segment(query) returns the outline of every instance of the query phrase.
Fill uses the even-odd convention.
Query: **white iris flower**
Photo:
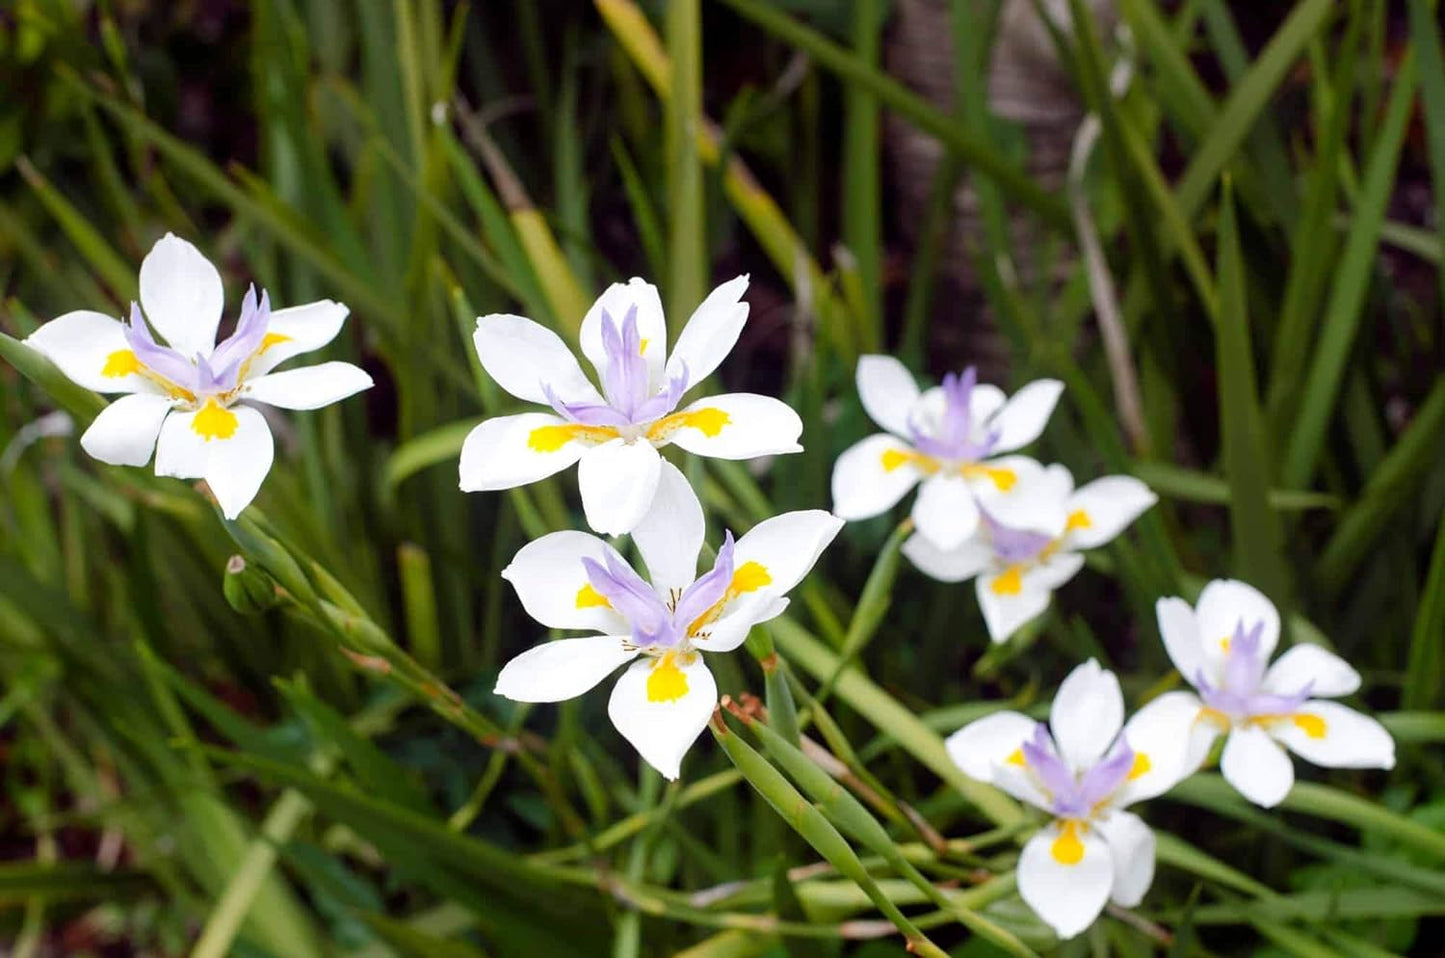
[[[70,312],[43,325],[25,342],[51,360],[67,377],[88,390],[124,394],[102,411],[80,440],[89,455],[112,465],[144,466],[154,453],[156,475],[206,480],[227,518],[234,519],[252,501],[273,464],[274,439],[256,404],[298,410],[322,408],[373,386],[371,377],[355,365],[337,361],[273,373],[279,364],[332,342],[348,314],[347,306],[326,300],[272,312],[267,294],[248,291],[234,334],[218,344],[216,338],[224,304],[223,282],[216,268],[189,242],[167,233],[144,258],[139,275],[140,305],[132,303],[129,324],[95,311]]]
[[[1038,488],[1025,494],[1034,502],[1044,502],[1054,527],[1038,531],[1011,528],[995,519],[985,508],[977,533],[953,550],[940,549],[923,534],[914,534],[904,544],[901,551],[924,573],[943,582],[959,582],[976,577],[976,594],[993,642],[1001,643],[1048,608],[1053,592],[1071,579],[1085,564],[1081,551],[1101,546],[1115,538],[1142,513],[1157,502],[1157,496],[1142,482],[1130,476],[1105,476],[1074,490],[1072,475],[1066,467],[1056,464],[1048,466],[1036,481]]]
[[[1117,678],[1092,659],[1074,669],[1058,689],[1047,725],[1017,712],[1001,711],[969,724],[946,740],[949,754],[964,772],[1052,815],[1054,819],[1024,845],[1016,873],[1021,898],[1062,938],[1071,938],[1088,928],[1110,900],[1126,908],[1139,904],[1153,881],[1156,839],[1147,825],[1125,807],[1168,791],[1183,776],[1182,753],[1174,744],[1180,733],[1179,723],[1139,713],[1124,726],[1124,705]]]
[[[864,519],[887,511],[917,484],[922,483],[911,513],[919,533],[941,551],[955,550],[974,534],[980,522],[980,506],[1001,523],[1020,529],[1049,529],[1058,517],[1049,511],[1051,505],[1027,495],[1044,468],[1030,457],[1005,455],[1034,441],[1041,434],[1063,389],[1061,382],[1041,379],[1024,386],[1011,399],[995,386],[980,383],[972,366],[959,375],[947,374],[942,385],[921,393],[906,366],[890,356],[872,355],[860,358],[856,383],[866,412],[885,432],[866,438],[845,451],[836,462],[831,484],[835,513],[846,520]]]
[[[664,460],[653,507],[632,534],[649,571],[651,583],[639,576],[613,547],[597,537],[577,531],[559,531],[524,545],[502,575],[511,582],[528,614],[548,628],[591,631],[602,634],[547,642],[514,658],[502,669],[494,691],[518,702],[558,702],[586,693],[619,667],[632,662],[613,687],[608,714],[619,731],[657,771],[669,779],[678,778],[682,756],[706,726],[719,699],[716,684],[700,653],[727,652],[741,645],[751,627],[779,615],[787,607],[786,593],[804,578],[843,523],[822,510],[790,512],[763,521],[735,542],[729,532],[711,569],[698,576],[697,565],[705,534],[701,506],[681,473]]]
[[[741,300],[749,279],[742,275],[714,290],[694,313],[668,356],[664,316],[657,288],[639,279],[611,286],[590,309],[580,326],[580,347],[598,373],[601,391],[590,382],[570,351],[555,333],[524,317],[494,314],[479,318],[473,341],[483,367],[501,387],[521,400],[550,406],[552,411],[496,417],[481,423],[466,439],[460,463],[460,487],[466,491],[500,490],[531,483],[578,463],[578,480],[587,522],[597,532],[615,536],[630,532],[650,508],[663,470],[657,449],[671,443],[695,454],[725,459],[750,459],[771,454],[800,452],[801,419],[778,399],[744,392],[703,398],[677,410],[682,396],[712,373],[734,346],[748,317],[748,305]]]
[[[1217,580],[1207,584],[1194,608],[1177,596],[1159,600],[1156,607],[1161,634],[1173,664],[1198,692],[1169,692],[1140,711],[1188,718],[1192,733],[1180,740],[1191,769],[1201,766],[1218,735],[1228,735],[1221,759],[1221,774],[1242,796],[1263,807],[1273,807],[1286,797],[1294,782],[1293,766],[1286,749],[1315,764],[1335,768],[1392,768],[1396,759],[1393,738],[1378,721],[1330,700],[1357,692],[1362,678],[1346,661],[1314,644],[1295,644],[1270,665],[1269,660],[1279,641],[1280,621],[1276,608],[1261,592],[1241,581]]]

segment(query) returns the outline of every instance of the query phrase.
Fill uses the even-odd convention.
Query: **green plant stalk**
[[[397,550],[398,571],[405,613],[406,633],[410,641],[412,654],[423,667],[435,671],[442,667],[442,647],[430,558],[423,548],[413,543],[402,543]]]
[[[259,836],[251,841],[207,919],[191,953],[191,958],[223,958],[231,953],[230,949],[261,888],[272,872],[281,846],[288,842],[296,829],[314,808],[310,801],[298,791],[286,790],[271,809],[261,827]]]
[[[771,764],[727,728],[720,715],[715,715],[711,728],[715,738],[747,781],[790,826],[837,870],[863,889],[876,906],[904,935],[909,952],[933,958],[947,958],[947,954],[918,929],[880,889],[846,841],[819,810],[806,801]]]
[[[1427,481],[1431,471],[1438,463],[1442,438],[1445,434],[1445,380],[1439,380],[1435,385],[1400,438],[1371,473],[1359,498],[1342,516],[1319,558],[1315,572],[1317,580],[1330,592],[1336,593],[1345,586],[1380,538],[1388,532],[1392,518],[1409,504],[1409,494]]]
[[[1330,109],[1307,188],[1304,212],[1291,243],[1292,261],[1286,283],[1284,299],[1275,333],[1267,407],[1270,415],[1271,435],[1280,441],[1289,431],[1296,395],[1309,351],[1303,346],[1312,341],[1312,328],[1330,272],[1325,266],[1339,239],[1329,227],[1329,218],[1334,214],[1341,162],[1352,118],[1360,35],[1363,19],[1356,1],[1338,52],[1338,66],[1331,86]]]
[[[697,130],[699,155],[705,165],[720,167],[724,194],[801,302],[812,304],[835,348],[849,363],[856,357],[846,307],[830,286],[825,275],[782,210],[739,157],[725,153],[721,132],[706,117],[700,117],[701,127]],[[600,15],[664,105],[672,93],[671,64],[654,30],[634,0],[593,0]]]
[[[842,672],[851,665],[877,631],[888,611],[900,561],[901,546],[913,532],[914,525],[912,519],[906,519],[893,530],[880,552],[865,584],[848,625],[843,644],[838,654],[837,666],[815,695],[819,702],[826,702]]]
[[[1408,709],[1428,709],[1440,704],[1442,682],[1441,637],[1445,635],[1445,513],[1442,513],[1426,581],[1411,638],[1402,704]]]
[[[880,729],[892,735],[906,751],[958,791],[988,819],[997,825],[1012,826],[1023,819],[1023,814],[1015,803],[993,788],[969,778],[950,759],[940,738],[923,724],[913,712],[891,697],[855,667],[844,671],[835,685],[835,694]],[[838,656],[786,615],[770,622],[772,634],[790,662],[797,663],[820,680],[829,677],[837,668]]]
[[[1200,210],[1225,166],[1235,155],[1307,44],[1319,31],[1336,7],[1335,0],[1305,0],[1294,8],[1248,71],[1233,88],[1221,108],[1217,120],[1195,150],[1176,191],[1179,204],[1186,216],[1191,218]]]
[[[844,244],[851,251],[861,289],[856,331],[859,353],[872,353],[880,350],[883,318],[882,279],[879,110],[876,98],[860,85],[849,84],[846,91],[844,113],[843,195],[848,198],[842,209],[842,233]],[[869,69],[878,70],[881,19],[878,0],[856,0],[852,6],[854,52],[859,61]]]
[[[1018,958],[1037,958],[1036,954],[1011,933],[974,911],[957,905],[928,880],[904,855],[883,827],[856,798],[774,729],[746,714],[739,714],[740,719],[759,737],[771,759],[796,781],[837,828],[879,856],[898,874],[923,892],[928,899],[968,928]]]
[[[1370,283],[1381,225],[1393,188],[1395,173],[1415,101],[1416,63],[1413,48],[1402,59],[1391,93],[1384,121],[1366,167],[1353,230],[1346,239],[1317,344],[1305,382],[1298,415],[1293,420],[1281,472],[1283,485],[1290,488],[1306,488],[1311,482],[1325,443],[1326,433],[1341,390]]]
[[[1280,605],[1288,604],[1288,581],[1282,554],[1282,535],[1278,520],[1268,501],[1270,455],[1265,446],[1264,423],[1257,396],[1255,366],[1251,348],[1246,298],[1246,278],[1240,251],[1232,192],[1226,179],[1219,226],[1218,271],[1221,307],[1216,328],[1216,355],[1219,374],[1218,397],[1225,471],[1230,485],[1230,523],[1234,566],[1240,576],[1260,588]]]
[[[704,187],[697,133],[702,127],[702,65],[700,0],[672,0],[667,4],[665,25],[672,89],[665,101],[666,111],[667,184],[669,227],[669,283],[666,292],[666,313],[675,325],[668,334],[675,340],[684,322],[705,296],[708,270]]]
[[[1015,164],[1000,154],[990,145],[967,135],[956,122],[895,80],[862,62],[858,57],[768,4],[755,0],[722,0],[739,14],[813,58],[818,64],[835,73],[847,83],[874,95],[881,105],[953,150],[971,167],[994,181],[1011,199],[1035,213],[1050,226],[1063,231],[1070,228],[1067,206],[1060,197],[1043,189]]]
[[[22,156],[16,160],[16,168],[80,253],[104,281],[117,301],[130,302],[138,298],[137,270],[104,239],[88,219],[40,174],[28,159]]]
[[[1311,783],[1297,782],[1280,807],[1348,825],[1361,830],[1370,830],[1400,842],[1415,851],[1445,862],[1445,835],[1383,806],[1335,788]],[[1238,799],[1231,787],[1220,777],[1210,774],[1193,776],[1166,794],[1167,798],[1206,808],[1214,808]]]

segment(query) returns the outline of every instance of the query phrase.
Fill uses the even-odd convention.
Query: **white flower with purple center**
[[[502,388],[518,398],[551,407],[551,413],[533,412],[494,418],[481,423],[465,440],[460,463],[460,486],[465,491],[501,490],[531,483],[577,463],[579,487],[588,524],[598,532],[615,536],[630,532],[645,515],[657,490],[662,464],[657,449],[671,443],[697,455],[739,460],[800,451],[801,420],[791,408],[775,398],[745,393],[711,396],[677,409],[683,395],[710,375],[735,344],[748,317],[748,305],[740,300],[749,280],[743,275],[715,289],[696,310],[668,356],[664,316],[656,287],[637,279],[611,286],[586,314],[580,329],[580,347],[599,374],[601,391],[591,383],[558,335],[524,317],[494,314],[479,318],[474,343],[483,367]]]
[[[1142,482],[1130,476],[1105,476],[1074,490],[1072,475],[1066,467],[1056,464],[1048,466],[1036,481],[1040,488],[1029,493],[1033,501],[1058,502],[1060,507],[1045,510],[1054,517],[1055,527],[1043,532],[1010,528],[984,510],[978,532],[953,550],[942,550],[918,533],[906,540],[901,550],[923,573],[945,582],[959,582],[976,577],[977,597],[992,640],[1000,644],[1048,608],[1053,592],[1072,579],[1085,564],[1081,551],[1102,546],[1116,537],[1141,514],[1157,502],[1157,496]]]
[[[252,501],[273,464],[274,439],[256,404],[296,410],[319,409],[371,387],[371,376],[351,363],[333,362],[272,373],[280,363],[329,344],[338,334],[349,311],[344,305],[326,300],[272,312],[267,294],[248,290],[234,334],[215,343],[224,304],[224,289],[217,269],[190,243],[169,233],[150,250],[139,271],[140,305],[132,303],[129,324],[95,311],[73,311],[48,322],[26,340],[75,383],[98,392],[126,394],[105,408],[81,437],[81,446],[94,458],[113,465],[144,466],[154,453],[156,475],[206,480],[227,518],[234,519]]]
[[[763,521],[735,542],[728,533],[710,570],[699,576],[696,568],[704,540],[704,518],[697,498],[677,468],[664,461],[653,510],[636,526],[632,536],[650,574],[650,582],[643,579],[609,543],[581,531],[560,531],[526,544],[503,572],[531,617],[549,628],[592,631],[602,634],[549,641],[510,660],[500,673],[494,691],[518,702],[558,702],[586,693],[622,665],[632,662],[613,688],[607,711],[615,726],[649,764],[670,780],[678,777],[683,755],[707,724],[718,701],[717,686],[700,653],[731,652],[745,640],[750,627],[779,615],[788,604],[785,594],[804,578],[843,523],[821,509],[787,513]]]
[[[1161,634],[1173,664],[1198,692],[1169,692],[1144,708],[1189,718],[1192,732],[1179,743],[1190,769],[1198,769],[1220,734],[1228,735],[1221,758],[1221,774],[1242,796],[1263,807],[1273,807],[1286,797],[1294,782],[1293,766],[1286,749],[1315,764],[1335,768],[1392,768],[1395,760],[1394,742],[1388,731],[1374,719],[1327,699],[1350,695],[1362,685],[1358,672],[1337,656],[1314,644],[1295,644],[1272,664],[1268,662],[1279,641],[1280,619],[1274,604],[1251,585],[1233,580],[1215,580],[1206,586],[1194,608],[1177,596],[1159,600],[1156,607]]]
[[[1155,838],[1146,824],[1125,807],[1167,791],[1182,778],[1181,754],[1171,741],[1180,735],[1179,721],[1160,721],[1141,712],[1124,725],[1124,705],[1117,678],[1092,659],[1074,669],[1058,689],[1047,725],[1017,712],[1001,711],[969,724],[946,740],[951,759],[969,776],[991,784],[1054,817],[1024,845],[1016,876],[1022,899],[1062,938],[1073,937],[1089,927],[1110,900],[1124,907],[1137,906],[1152,883],[1155,863]]]
[[[886,430],[858,442],[839,457],[831,479],[835,514],[849,521],[883,514],[920,482],[921,486],[911,513],[919,533],[940,550],[955,550],[974,534],[980,522],[980,506],[999,521],[1016,528],[1046,531],[1055,525],[1057,506],[1028,494],[1043,467],[1032,458],[1008,454],[1034,441],[1042,432],[1064,387],[1056,380],[1038,380],[1023,387],[1009,400],[998,387],[978,383],[975,368],[945,376],[942,386],[920,392],[909,370],[893,357],[874,355],[860,358],[856,381],[864,408],[872,419]]]

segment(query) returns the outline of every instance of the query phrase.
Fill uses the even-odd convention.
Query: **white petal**
[[[277,407],[295,410],[314,410],[330,405],[372,387],[372,377],[359,367],[346,362],[335,361],[264,375],[248,381],[245,387],[246,399]]]
[[[68,313],[46,323],[25,340],[26,344],[46,357],[70,380],[88,389],[104,393],[155,392],[150,382],[134,372],[124,372],[134,367],[134,355],[125,339],[122,324],[115,319],[97,312],[81,310]]]
[[[891,435],[880,433],[861,440],[839,456],[832,474],[832,495],[835,514],[848,521],[872,517],[890,509],[918,482],[923,473],[915,466],[916,456],[910,447]]]
[[[842,520],[824,510],[804,510],[790,512],[769,518],[755,526],[737,541],[734,554],[735,569],[741,569],[746,563],[758,563],[768,579],[762,588],[776,596],[786,593],[799,583],[813,567],[822,552],[833,540],[843,524]]]
[[[627,623],[590,585],[582,560],[586,557],[603,564],[609,555],[617,561],[625,562],[617,551],[597,537],[579,531],[565,530],[545,535],[523,546],[500,575],[513,586],[524,608],[533,619],[550,628],[587,630],[610,633],[627,632]]]
[[[647,762],[668,780],[678,779],[682,756],[705,728],[716,707],[718,698],[715,681],[699,654],[691,653],[690,660],[680,662],[667,656],[636,662],[620,677],[609,702],[609,715],[617,728]]]
[[[1003,643],[1025,624],[1042,614],[1050,604],[1052,591],[1026,572],[1019,572],[1016,577],[1009,569],[1002,572],[990,572],[980,575],[976,581],[976,593],[991,639],[995,643]]]
[[[980,507],[997,522],[1010,528],[1057,536],[1065,529],[1068,487],[1073,482],[1066,469],[1047,469],[1035,460],[1025,456],[1006,456],[980,463],[968,470],[968,483]]]
[[[1277,694],[1296,694],[1308,687],[1310,695],[1329,699],[1352,694],[1359,689],[1361,682],[1360,674],[1341,658],[1317,645],[1303,643],[1291,647],[1270,666],[1263,681],[1263,690]]]
[[[544,643],[517,656],[505,665],[498,676],[494,693],[515,701],[537,703],[565,701],[589,691],[621,665],[633,659],[638,653],[624,648],[625,635],[600,635],[583,638],[562,639]]]
[[[143,466],[151,459],[162,425],[172,406],[171,400],[163,396],[147,394],[136,394],[121,397],[101,411],[80,439],[81,446],[93,458],[112,465]]]
[[[747,393],[731,393],[700,399],[680,411],[660,420],[649,429],[649,437],[661,441],[669,441],[696,455],[733,460],[751,459],[766,455],[801,452],[798,442],[802,429],[801,419],[789,406],[778,399]]]
[[[209,458],[208,442],[193,429],[196,413],[175,411],[164,419],[157,441],[154,467],[156,475],[187,479],[199,479],[205,475]]]
[[[1159,629],[1166,651],[1171,661],[1186,681],[1194,684],[1202,671],[1208,679],[1217,679],[1218,656],[1210,658],[1205,655],[1194,609],[1183,598],[1167,597],[1156,601],[1156,616]]]
[[[999,430],[999,438],[994,448],[998,452],[1008,452],[1021,448],[1037,439],[1045,427],[1064,388],[1062,383],[1056,380],[1046,379],[1029,383],[1012,396],[990,422],[990,428]]]
[[[1124,739],[1135,753],[1135,765],[1128,779],[1115,796],[1114,805],[1122,807],[1162,794],[1201,767],[1219,731],[1215,722],[1201,719],[1202,702],[1191,692],[1173,691],[1162,694],[1149,702],[1129,719],[1123,731]]]
[[[932,475],[923,481],[911,513],[919,534],[941,550],[951,550],[960,546],[975,533],[979,525],[979,511],[969,484],[959,476]]]
[[[349,313],[348,307],[344,304],[327,300],[271,311],[265,341],[251,360],[248,369],[248,378],[255,378],[263,375],[295,356],[318,350],[332,342],[340,332]]]
[[[1113,880],[1110,897],[1118,905],[1130,908],[1139,905],[1152,883],[1155,867],[1155,837],[1147,825],[1134,813],[1116,811],[1097,821],[1097,827],[1108,846],[1113,862]]]
[[[1080,488],[1070,499],[1067,506],[1067,526],[1070,546],[1079,549],[1093,548],[1112,540],[1141,514],[1157,502],[1157,496],[1141,481],[1129,476],[1108,476],[1093,481]]]
[[[974,388],[970,400],[970,414],[972,422],[977,425],[986,424],[1005,404],[1007,398],[1000,388],[992,384],[984,383],[977,383]],[[979,430],[981,434],[986,434],[983,430]]]
[[[1246,799],[1266,808],[1275,806],[1287,796],[1294,782],[1293,768],[1288,753],[1263,729],[1253,724],[1235,727],[1229,734],[1221,759],[1221,771],[1225,779]]]
[[[604,376],[608,363],[602,337],[602,314],[605,309],[620,330],[629,309],[635,305],[643,355],[647,362],[650,384],[655,387],[660,384],[666,354],[667,334],[662,304],[656,287],[638,278],[633,278],[626,284],[614,283],[603,293],[589,310],[582,321],[579,336],[581,349],[600,374]]]
[[[748,287],[749,276],[741,275],[715,288],[696,309],[683,329],[666,364],[665,376],[669,380],[683,374],[685,366],[689,387],[697,385],[713,372],[734,347],[749,315],[749,304],[741,300]]]
[[[1114,882],[1114,867],[1109,847],[1097,830],[1070,823],[1054,822],[1040,831],[1024,847],[1017,869],[1018,888],[1024,901],[1063,939],[1072,938],[1088,928],[1103,910]]]
[[[486,420],[473,429],[464,442],[459,466],[460,488],[464,491],[488,491],[512,488],[545,478],[575,463],[590,446],[587,437],[592,431],[568,423],[560,417],[543,413],[528,413]]]
[[[140,300],[146,319],[166,342],[189,360],[198,355],[209,356],[216,345],[216,334],[224,304],[224,291],[219,271],[190,243],[169,233],[154,245],[143,261],[139,276]]]
[[[1025,574],[1025,578],[1040,587],[1052,591],[1061,587],[1073,578],[1083,568],[1085,561],[1081,554],[1065,551],[1058,551],[1038,563]]]
[[[598,532],[609,535],[622,535],[631,532],[644,517],[653,500],[660,480],[662,460],[655,448],[645,441],[628,442],[616,439],[584,451],[579,464],[578,479],[585,515],[590,527]]]
[[[691,641],[695,647],[711,653],[732,651],[743,644],[753,626],[766,622],[782,614],[789,605],[789,599],[767,593],[753,593],[728,603],[726,611],[697,634],[692,636]]]
[[[950,758],[967,775],[982,782],[993,783],[997,768],[1013,758],[1016,765],[1019,760],[1018,754],[1022,745],[1032,737],[1039,723],[1034,719],[1015,711],[998,711],[969,723],[948,737],[945,746]]]
[[[1075,668],[1064,680],[1054,698],[1050,714],[1050,727],[1062,758],[1077,772],[1085,771],[1099,761],[1119,734],[1123,724],[1124,704],[1117,677],[1111,672],[1102,668],[1096,660],[1091,659]]]
[[[1244,582],[1233,580],[1214,580],[1207,584],[1201,593],[1196,609],[1201,636],[1206,652],[1221,654],[1225,646],[1224,639],[1232,638],[1241,622],[1246,630],[1252,629],[1256,623],[1263,622],[1264,626],[1260,637],[1259,656],[1262,661],[1267,661],[1276,647],[1280,631],[1280,622],[1277,609],[1259,590]]]
[[[866,355],[859,358],[856,374],[856,381],[860,399],[865,410],[876,424],[895,435],[906,438],[910,437],[909,417],[920,396],[914,377],[899,360],[887,355]]]
[[[556,333],[529,319],[511,314],[492,314],[478,318],[473,338],[474,346],[483,367],[501,388],[520,399],[544,405],[550,404],[543,386],[549,386],[559,399],[566,402],[602,402],[602,397],[584,374],[576,358]]]
[[[203,476],[228,519],[235,519],[254,498],[271,467],[274,456],[274,441],[268,425],[259,411],[243,406],[235,406],[230,410],[239,422],[234,435],[227,439],[214,438],[208,441],[208,458]]]
[[[1308,701],[1295,711],[1293,716],[1270,724],[1269,732],[1292,751],[1316,765],[1335,768],[1367,768],[1390,769],[1395,765],[1395,745],[1390,733],[1376,720],[1337,703],[1326,701]]]
[[[946,582],[961,582],[981,573],[990,567],[993,557],[992,549],[986,540],[977,534],[952,550],[941,550],[916,532],[904,542],[901,551],[916,567],[932,578]]]
[[[632,536],[646,564],[652,586],[664,597],[686,589],[696,578],[698,557],[704,540],[704,514],[698,497],[682,473],[670,462],[662,460],[658,486],[649,510],[632,532]]]

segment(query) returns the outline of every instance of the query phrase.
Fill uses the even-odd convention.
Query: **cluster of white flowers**
[[[1034,442],[1042,433],[1064,388],[1056,379],[1029,383],[1009,399],[995,386],[978,383],[974,367],[945,377],[943,384],[921,393],[907,369],[891,356],[864,356],[857,366],[857,386],[865,411],[885,432],[863,439],[840,456],[832,480],[835,513],[848,521],[876,516],[890,509],[917,484],[921,484],[911,514],[916,531],[903,545],[903,552],[921,571],[944,582],[961,582],[974,577],[979,604],[992,639],[1000,644],[1048,608],[1053,591],[1069,581],[1084,565],[1080,550],[1098,547],[1114,538],[1157,499],[1143,482],[1128,476],[1104,477],[1075,490],[1072,476],[1063,465],[1044,466],[1028,456],[1010,454]]]
[[[1038,380],[1008,398],[969,369],[922,393],[902,363],[885,356],[864,356],[856,373],[862,404],[883,432],[843,452],[833,474],[834,511],[796,511],[768,518],[737,539],[725,532],[709,568],[698,574],[706,538],[704,511],[688,480],[657,451],[669,444],[701,456],[741,460],[800,451],[801,420],[777,398],[740,393],[680,401],[714,371],[736,342],[748,317],[745,276],[720,286],[699,306],[668,355],[665,322],[656,288],[638,279],[609,287],[582,321],[579,344],[598,375],[595,386],[557,334],[521,316],[480,317],[473,341],[483,367],[509,394],[552,410],[489,418],[467,437],[460,460],[460,486],[469,491],[506,489],[537,481],[576,463],[585,519],[597,533],[630,537],[649,574],[644,579],[612,544],[580,531],[558,531],[526,544],[503,572],[529,615],[548,628],[589,633],[542,643],[505,664],[494,690],[518,702],[556,702],[579,696],[625,665],[609,699],[609,717],[645,761],[670,780],[718,705],[717,686],[701,654],[734,651],[754,626],[774,618],[846,521],[879,515],[920,484],[903,553],[926,574],[951,583],[973,578],[989,633],[999,643],[1046,610],[1052,594],[1084,565],[1079,552],[1108,543],[1157,499],[1137,478],[1111,475],[1076,489],[1069,471],[1015,453],[1039,438],[1063,390],[1058,381]],[[1361,679],[1348,664],[1318,646],[1296,645],[1268,666],[1281,631],[1278,613],[1268,599],[1243,582],[1215,581],[1204,589],[1195,608],[1175,597],[1158,601],[1158,623],[1169,657],[1195,691],[1160,694],[1126,723],[1119,680],[1090,659],[1061,684],[1046,725],[1015,712],[995,712],[952,735],[947,750],[964,772],[1046,812],[1052,819],[1023,846],[1017,877],[1022,898],[1063,938],[1090,926],[1109,900],[1127,908],[1139,903],[1153,880],[1155,836],[1127,806],[1163,793],[1202,766],[1223,733],[1222,774],[1243,796],[1265,807],[1283,801],[1294,779],[1286,748],[1314,763],[1333,767],[1390,768],[1394,743],[1379,722],[1325,699],[1354,693]],[[109,464],[141,466],[154,456],[157,475],[205,479],[228,519],[249,505],[273,463],[273,437],[257,405],[314,410],[371,387],[366,372],[340,361],[275,373],[280,363],[333,341],[349,311],[330,300],[272,312],[268,295],[248,292],[233,335],[215,344],[224,298],[219,273],[191,244],[167,234],[145,259],[128,323],[93,311],[71,312],[46,324],[27,341],[82,387],[123,395],[98,416],[80,440],[87,453]]]

